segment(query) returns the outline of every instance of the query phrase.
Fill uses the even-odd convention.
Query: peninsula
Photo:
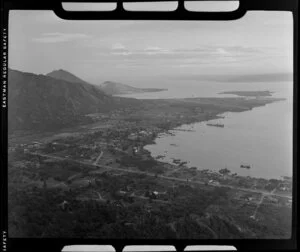
[[[272,93],[274,93],[267,90],[265,91],[229,91],[218,93],[221,94],[233,94],[238,96],[251,97],[259,97],[272,96]]]

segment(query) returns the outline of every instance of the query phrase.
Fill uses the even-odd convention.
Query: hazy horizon
[[[74,21],[60,20],[52,11],[10,11],[9,55],[10,53],[9,67],[17,70],[39,74],[45,74],[58,69],[64,69],[89,82],[97,84],[107,80],[131,83],[130,82],[136,80],[146,80],[150,78],[184,78],[188,76],[217,75],[244,75],[282,73],[293,73],[292,52],[293,22],[291,13],[285,12],[249,12],[241,19],[233,21],[92,21]]]

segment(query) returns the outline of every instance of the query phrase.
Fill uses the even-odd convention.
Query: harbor
[[[184,125],[175,130],[170,131],[171,134],[164,134],[155,140],[156,144],[149,145],[144,147],[151,152],[153,157],[161,155],[160,161],[166,162],[172,164],[174,158],[184,161],[189,161],[188,166],[193,166],[199,169],[206,169],[217,171],[226,165],[232,172],[243,176],[247,176],[267,178],[278,178],[292,175],[292,134],[292,121],[288,125],[286,120],[278,120],[278,115],[283,115],[288,116],[290,112],[290,101],[286,101],[270,104],[247,111],[239,113],[233,112],[224,113],[219,115],[225,117],[203,122]],[[277,127],[270,127],[271,123]],[[267,149],[269,154],[264,154]],[[226,127],[219,127],[226,124]]]

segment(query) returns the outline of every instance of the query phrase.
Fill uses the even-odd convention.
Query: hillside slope
[[[8,95],[9,105],[8,117],[10,130],[17,129],[48,128],[54,127],[60,125],[67,125],[74,121],[78,120],[78,116],[90,113],[108,111],[116,107],[116,103],[113,98],[105,94],[95,86],[85,83],[72,83],[67,81],[55,79],[48,76],[22,72],[10,69],[8,77],[9,85]]]
[[[56,79],[63,80],[70,82],[75,83],[87,84],[87,82],[83,80],[71,73],[62,69],[58,69],[60,70],[55,70],[47,74],[47,76],[51,77]]]

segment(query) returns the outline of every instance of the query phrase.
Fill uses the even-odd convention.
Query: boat
[[[207,123],[208,126],[212,126],[224,128],[224,124],[217,124],[219,123],[214,124],[210,123]]]
[[[252,167],[249,165],[242,164],[241,163],[240,168],[250,169]]]

